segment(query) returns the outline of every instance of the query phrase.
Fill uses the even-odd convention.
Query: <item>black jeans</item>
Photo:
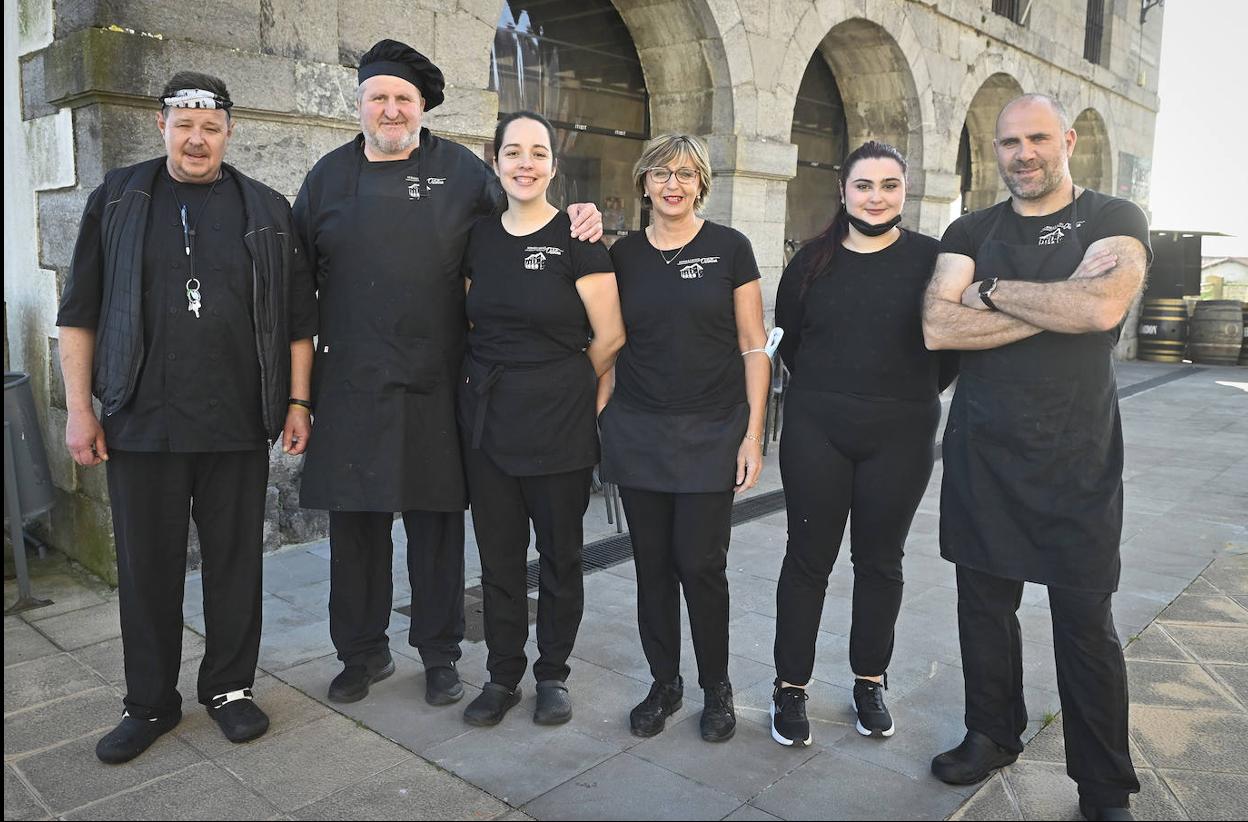
[[[528,666],[524,647],[528,637],[527,554],[532,521],[539,558],[539,586],[536,629],[539,657],[532,668],[536,681],[566,680],[570,671],[568,664],[583,614],[584,596],[581,557],[583,538],[583,518],[589,502],[592,467],[551,475],[517,477],[506,474],[482,450],[467,448],[464,457],[476,540],[481,560],[485,634],[488,650],[487,665],[491,681],[509,688],[518,686]]]
[[[268,467],[268,452],[262,448],[243,452],[189,453],[110,451],[107,473],[117,552],[120,616],[127,690],[125,706],[133,717],[148,718],[170,714],[180,708],[181,698],[176,689],[180,666],[189,519],[196,523],[201,548],[205,627],[205,654],[198,671],[198,701],[207,706],[216,695],[252,686],[258,658],[261,626],[263,528]]]
[[[902,598],[904,541],[934,465],[933,439],[939,416],[939,401],[875,400],[833,392],[793,390],[787,398],[780,456],[788,519],[788,542],[777,590],[777,621],[774,653],[778,679],[800,686],[810,681],[827,582],[838,555],[848,517],[850,521],[854,582],[850,636],[850,666],[857,676],[879,676],[887,670],[894,645],[894,629]]]
[[[390,512],[330,512],[331,582],[329,605],[331,638],[341,661],[348,665],[382,666],[389,657],[387,632],[393,600],[393,545],[391,532],[394,516]],[[405,511],[402,515],[407,536],[407,564],[412,593],[412,607],[408,644],[417,648],[426,667],[450,664],[460,658],[464,627],[464,516],[462,512]]]
[[[1140,790],[1128,749],[1128,698],[1125,663],[1111,613],[1111,593],[1098,593],[1048,586],[1068,773],[1077,783],[1080,796],[1098,806],[1125,807],[1129,794]],[[1023,583],[957,566],[959,631],[965,683],[966,728],[985,734],[1001,746],[1016,753],[1023,750],[1021,736],[1028,722],[1023,693],[1021,632],[1016,613],[1021,601]]]
[[[620,488],[632,540],[638,591],[638,622],[641,642],[655,681],[672,683],[680,673],[681,640],[680,621],[680,592],[683,587],[702,689],[728,680],[728,625],[729,593],[726,575],[726,558],[730,540],[733,492],[675,494]]]

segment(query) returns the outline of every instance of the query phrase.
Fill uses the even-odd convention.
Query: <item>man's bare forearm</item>
[[[926,347],[931,350],[984,350],[996,348],[1033,336],[1044,330],[1024,321],[1001,312],[979,311],[929,294],[924,305],[923,326]]]
[[[95,338],[95,329],[63,326],[59,332],[59,350],[66,395],[66,407],[69,412],[84,412],[93,413],[91,388]]]
[[[1111,275],[1101,277],[1050,282],[1015,281],[1001,281],[993,296],[993,301],[1001,313],[1046,330],[1062,333],[1077,334],[1107,330],[1120,322],[1124,313],[1118,311],[1112,297],[1115,290],[1108,281]]]

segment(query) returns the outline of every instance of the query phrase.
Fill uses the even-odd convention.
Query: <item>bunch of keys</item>
[[[197,319],[200,317],[200,312],[202,304],[199,288],[201,282],[196,278],[190,278],[186,283],[186,294],[188,302],[188,311],[192,311]]]

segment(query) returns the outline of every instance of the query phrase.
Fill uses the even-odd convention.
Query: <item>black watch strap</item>
[[[992,277],[981,281],[979,287],[978,293],[981,300],[989,309],[995,311],[999,310],[991,300],[991,296],[997,287],[998,281],[998,277]]]

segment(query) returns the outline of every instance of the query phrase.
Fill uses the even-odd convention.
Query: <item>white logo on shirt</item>
[[[679,272],[682,279],[696,279],[703,277],[704,266],[698,263],[692,263],[682,267]]]
[[[1072,230],[1071,222],[1060,222],[1050,226],[1046,226],[1041,230],[1038,241],[1038,245],[1050,245],[1059,244],[1068,232]],[[1081,220],[1076,223],[1076,228],[1081,226],[1086,222]]]
[[[545,268],[547,256],[560,256],[564,253],[563,249],[555,247],[539,246],[530,246],[525,249],[524,267],[529,270],[541,270]]]
[[[540,270],[545,268],[546,255],[540,251],[526,256],[524,260],[524,268],[531,270]]]
[[[430,177],[426,179],[427,185],[444,185],[447,178],[443,177]]]

